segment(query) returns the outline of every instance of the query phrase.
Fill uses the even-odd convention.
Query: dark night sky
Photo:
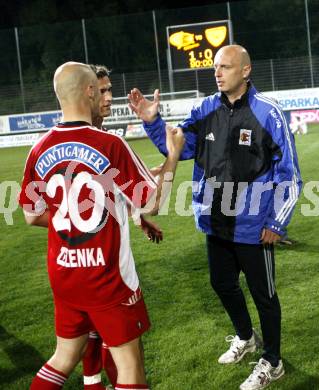
[[[0,29],[7,28],[14,26],[18,26],[60,22],[85,18],[102,17],[120,14],[124,14],[137,13],[152,10],[191,7],[203,5],[210,5],[214,3],[222,3],[227,1],[225,0],[190,0],[185,0],[182,2],[174,2],[167,0],[103,0],[76,0],[9,0],[11,1],[0,0]],[[230,0],[234,2],[239,0]]]

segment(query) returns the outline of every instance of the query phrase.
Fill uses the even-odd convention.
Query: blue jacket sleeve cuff
[[[284,235],[285,231],[285,227],[284,227],[280,224],[272,220],[268,220],[265,225],[265,228],[270,230],[275,233],[281,236]]]
[[[162,120],[160,113],[158,113],[154,121],[152,122],[147,122],[143,121],[143,127],[146,129],[150,129],[157,126]]]

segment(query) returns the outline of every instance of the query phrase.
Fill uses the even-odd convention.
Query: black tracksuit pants
[[[280,358],[281,311],[281,309],[274,283],[275,275],[274,252],[273,245],[253,245],[237,243],[226,241],[207,234],[207,246],[211,285],[221,300],[223,305],[231,319],[237,335],[244,340],[248,340],[252,335],[252,325],[244,296],[239,284],[239,275],[241,270],[245,275],[248,286],[258,311],[264,343],[264,352],[263,357],[274,366],[277,366]]]

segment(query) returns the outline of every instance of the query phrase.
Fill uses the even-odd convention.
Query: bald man
[[[57,342],[55,353],[36,375],[31,385],[30,390],[56,390],[62,388],[67,378],[81,358],[86,347],[89,331],[95,328],[109,347],[117,368],[116,390],[148,389],[140,346],[140,338],[150,325],[129,243],[129,231],[127,213],[127,202],[137,209],[153,214],[158,212],[160,203],[164,201],[162,190],[163,181],[173,177],[184,142],[182,131],[168,129],[167,138],[168,156],[156,180],[141,161],[121,138],[102,131],[92,126],[91,119],[99,115],[100,92],[97,77],[89,66],[80,63],[68,62],[57,68],[54,77],[54,88],[63,113],[63,121],[46,133],[32,149],[27,159],[19,202],[23,209],[27,224],[48,227],[48,271],[55,304],[55,323]]]
[[[290,219],[301,188],[301,181],[294,141],[280,107],[273,101],[258,93],[250,80],[251,66],[250,57],[246,49],[236,44],[222,47],[214,57],[215,80],[219,92],[206,98],[190,112],[186,119],[178,125],[183,130],[186,142],[180,159],[195,159],[193,175],[193,203],[196,225],[206,236],[211,285],[219,297],[234,326],[236,335],[225,338],[230,342],[230,348],[218,358],[218,362],[225,365],[239,362],[247,353],[255,351],[259,342],[250,318],[243,293],[239,284],[239,273],[243,272],[258,311],[264,343],[264,351],[252,374],[240,386],[240,390],[251,390],[262,389],[285,374],[280,354],[281,310],[275,286],[274,243],[280,239]],[[154,91],[154,101],[146,100],[138,89],[133,89],[129,95],[130,106],[144,122],[144,127],[150,138],[163,154],[167,155],[165,124],[159,113],[159,90]]]

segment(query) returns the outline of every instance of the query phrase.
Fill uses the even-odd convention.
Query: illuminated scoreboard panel
[[[167,33],[170,63],[168,67],[174,71],[180,71],[210,68],[213,66],[213,60],[217,50],[221,47],[229,44],[232,42],[229,21],[210,22],[167,27]]]

